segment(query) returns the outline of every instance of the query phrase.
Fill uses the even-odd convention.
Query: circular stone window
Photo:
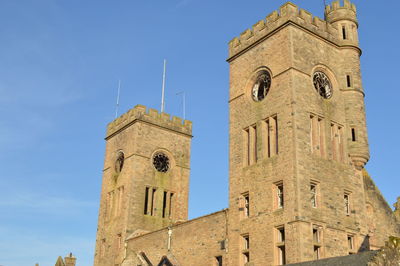
[[[114,165],[116,173],[120,173],[123,167],[124,163],[124,153],[122,152],[118,152],[117,158],[115,162],[115,165]]]
[[[263,71],[258,77],[252,89],[252,96],[253,100],[258,102],[263,100],[265,98],[269,91],[271,84],[271,77],[269,72],[265,71]]]
[[[332,86],[330,81],[326,74],[322,72],[318,71],[314,73],[313,78],[313,83],[315,88],[319,94],[321,96],[326,99],[327,99],[331,98],[332,94]]]
[[[169,170],[169,158],[163,153],[156,153],[153,158],[153,164],[155,168],[157,171],[165,173],[166,172]]]

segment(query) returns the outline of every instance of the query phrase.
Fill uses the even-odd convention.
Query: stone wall
[[[130,266],[135,265],[147,265],[146,260],[150,261],[153,265],[157,265],[165,255],[175,266],[216,265],[216,257],[221,256],[224,261],[226,258],[226,249],[222,249],[221,242],[225,242],[226,236],[228,210],[224,210],[219,212],[215,213],[178,224],[156,231],[139,236],[127,239],[126,256],[122,265]],[[229,244],[224,246],[229,249]]]

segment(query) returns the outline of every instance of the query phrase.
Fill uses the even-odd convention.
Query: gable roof
[[[288,264],[286,265],[297,266],[346,266],[350,265],[355,266],[367,266],[370,261],[374,258],[379,251],[365,251],[367,252],[363,252],[351,255],[331,258],[312,261],[292,264]]]
[[[55,264],[55,266],[65,266],[65,264],[61,256],[59,256]]]

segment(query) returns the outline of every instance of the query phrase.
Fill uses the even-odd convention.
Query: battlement
[[[288,2],[280,7],[279,11],[275,11],[269,14],[266,18],[258,22],[250,29],[245,30],[240,36],[233,39],[229,42],[229,55],[228,62],[235,56],[268,37],[277,29],[290,22],[300,26],[318,35],[323,38],[340,45],[343,41],[338,38],[338,30],[336,26],[333,26],[331,21],[326,21],[318,17],[314,16],[309,12],[303,9],[299,9],[298,6],[290,2]],[[349,10],[354,14],[351,19],[355,19],[355,11],[356,7],[347,0],[345,0],[343,6],[340,5],[340,1],[333,2],[332,6],[326,7],[328,8],[324,11],[337,17],[336,13],[333,11],[342,10]]]
[[[348,0],[344,0],[343,4],[342,6],[340,1],[336,1],[331,4],[333,5],[327,5],[325,9],[325,16],[327,21],[332,24],[338,21],[345,20],[353,21],[354,23],[358,24],[357,19],[356,10],[356,6],[353,4]]]
[[[171,118],[169,114],[165,113],[159,113],[157,109],[147,108],[142,105],[136,105],[136,106],[107,125],[106,139],[110,137],[117,132],[127,127],[137,121],[141,121],[161,127],[165,128],[184,134],[191,135],[192,131],[192,122],[188,120],[182,120],[181,118],[174,116]]]
[[[357,12],[355,4],[351,3],[349,0],[345,0],[343,1],[343,5],[341,5],[341,1],[337,0],[339,1],[334,1],[331,5],[327,5],[325,8],[325,14],[327,14],[331,12],[336,11],[340,9],[347,9],[352,11],[355,13]]]

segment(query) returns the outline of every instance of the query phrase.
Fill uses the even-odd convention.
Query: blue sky
[[[92,265],[94,249],[104,150],[105,126],[114,118],[117,83],[121,79],[122,88],[121,93],[120,114],[138,104],[159,109],[163,58],[168,59],[166,113],[182,116],[182,101],[177,92],[185,90],[187,98],[187,118],[193,121],[192,168],[190,194],[190,218],[196,217],[228,207],[228,83],[227,42],[279,7],[285,1],[193,0],[121,0],[115,1],[95,0],[0,0],[0,185],[0,265],[11,266],[33,265],[38,262],[42,265],[54,265],[58,256],[73,252],[78,258],[78,265]],[[359,14],[361,46],[363,50],[362,63],[363,83],[366,93],[366,103],[371,155],[367,168],[391,205],[400,196],[398,168],[399,95],[398,66],[399,28],[398,13],[400,2],[393,0],[381,2],[356,0]],[[323,0],[298,1],[293,2],[323,18]]]

